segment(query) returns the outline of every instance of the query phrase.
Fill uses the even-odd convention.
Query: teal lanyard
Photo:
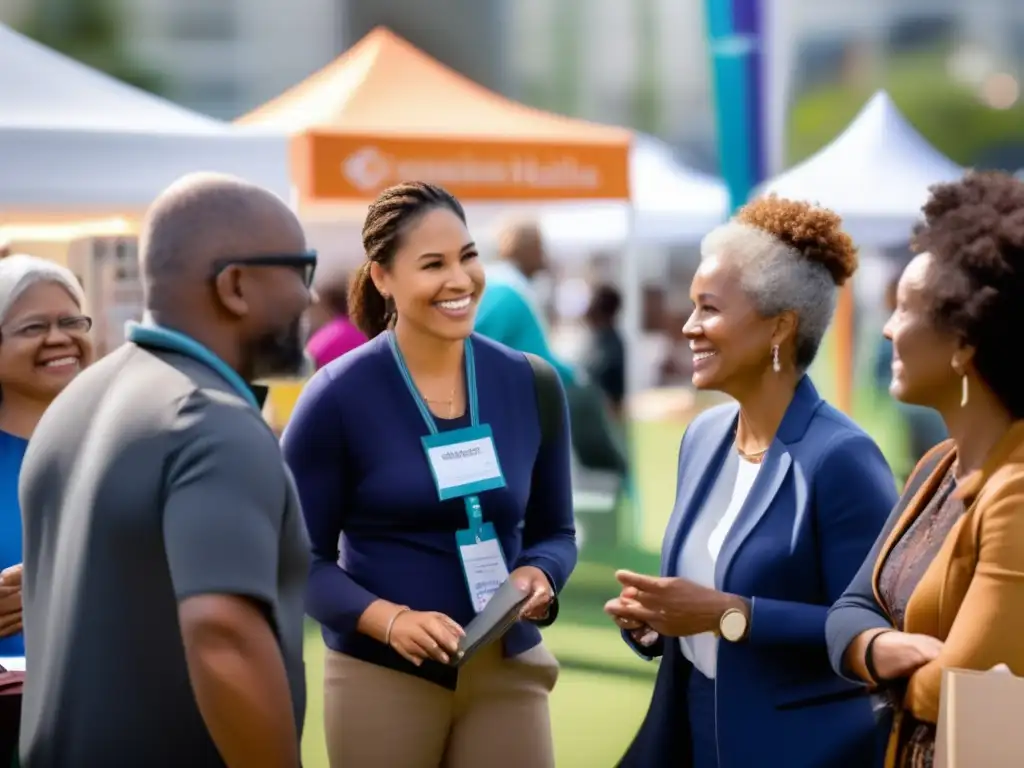
[[[416,387],[392,332],[388,332],[387,337],[392,354],[408,390],[417,406],[426,425],[431,434],[439,434],[435,420],[426,403]],[[471,425],[478,426],[478,407],[474,352],[468,337],[464,345],[464,360]]]
[[[399,348],[393,332],[388,331],[387,336],[389,345],[394,359],[409,392],[417,406],[424,422],[432,435],[439,433],[435,419],[416,386],[413,380]],[[467,337],[464,344],[464,364],[471,425],[478,426],[478,404],[474,354],[471,342]],[[479,530],[482,520],[482,510],[479,498],[475,494],[463,498],[471,530]]]

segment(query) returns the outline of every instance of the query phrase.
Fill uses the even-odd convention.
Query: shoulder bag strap
[[[538,408],[539,420],[542,443],[547,443],[554,439],[561,430],[563,413],[559,388],[557,373],[551,365],[538,356],[531,353],[524,353],[532,369]]]

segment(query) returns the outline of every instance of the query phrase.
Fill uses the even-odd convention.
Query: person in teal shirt
[[[566,387],[579,384],[577,375],[572,367],[556,357],[548,344],[541,313],[535,302],[530,279],[547,268],[543,242],[538,228],[532,224],[519,223],[504,229],[499,240],[499,261],[486,267],[486,287],[478,305],[475,331],[518,351],[535,354],[552,365]]]

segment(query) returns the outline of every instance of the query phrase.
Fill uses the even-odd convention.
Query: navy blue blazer
[[[878,447],[856,424],[821,399],[808,377],[801,379],[753,487],[722,548],[716,567],[715,588],[752,599],[749,638],[739,643],[719,642],[716,687],[716,716],[721,768],[776,766],[788,768],[871,768],[880,758],[884,735],[879,733],[865,688],[834,675],[824,644],[827,609],[842,594],[868,553],[897,498],[895,480]],[[620,765],[624,768],[686,767],[692,764],[686,690],[692,666],[681,653],[676,638],[660,638],[651,648],[642,648],[624,632],[624,638],[642,657],[662,657],[651,705],[640,730]],[[673,576],[678,552],[734,440],[739,406],[730,403],[701,413],[685,431],[680,450],[676,502],[662,547],[662,576]]]

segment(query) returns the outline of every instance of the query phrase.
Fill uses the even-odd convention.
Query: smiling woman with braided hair
[[[832,663],[840,674],[876,686],[887,694],[896,712],[885,765],[907,768],[932,766],[942,670],[948,668],[983,670],[1005,663],[1017,675],[1024,674],[1024,391],[1024,370],[1012,347],[1024,323],[1024,183],[1005,173],[970,173],[960,181],[935,187],[923,210],[926,218],[915,234],[916,257],[905,269],[898,287],[897,305],[884,330],[893,343],[891,394],[901,401],[934,408],[942,417],[952,439],[938,445],[920,461],[897,508],[857,576],[830,612],[827,628]]]
[[[459,202],[443,188],[409,181],[384,191],[369,208],[362,235],[367,259],[351,281],[349,314],[370,341],[321,368],[302,393],[283,439],[285,455],[295,478],[312,543],[313,563],[307,593],[309,614],[321,623],[326,644],[325,713],[328,750],[331,766],[549,768],[553,763],[548,697],[558,674],[557,662],[542,644],[537,625],[551,624],[557,613],[556,596],[576,564],[565,396],[551,366],[473,333],[474,315],[486,281]],[[452,666],[463,630],[507,577],[531,595],[518,621],[508,633],[457,668]],[[456,473],[473,472],[476,482],[452,484],[448,461]],[[541,401],[540,377],[546,380],[549,411]]]

